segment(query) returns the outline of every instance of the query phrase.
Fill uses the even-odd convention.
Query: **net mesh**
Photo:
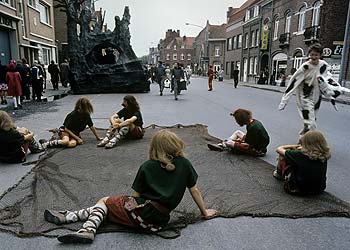
[[[58,229],[78,230],[82,223],[59,226],[45,222],[43,215],[44,209],[65,210],[76,210],[94,205],[98,199],[105,196],[121,194],[132,194],[131,185],[139,167],[148,157],[148,152],[150,140],[153,134],[164,127],[153,125],[146,129],[143,140],[123,141],[116,147],[110,150],[96,147],[97,141],[90,131],[83,132],[84,144],[72,149],[52,149],[42,156],[34,168],[15,185],[6,191],[0,198],[0,230],[10,232],[22,237],[42,236],[56,236]],[[272,177],[273,166],[257,158],[241,155],[234,155],[228,152],[216,152],[208,150],[207,143],[215,143],[219,140],[209,135],[205,125],[195,125],[187,126],[177,125],[168,128],[185,141],[187,158],[191,161],[199,175],[198,186],[201,191],[207,207],[217,209],[221,217],[226,217],[230,218],[240,216],[297,218],[326,216],[333,217],[350,217],[350,208],[349,204],[326,192],[320,195],[307,197],[300,197],[288,195],[284,192],[282,183]],[[169,226],[157,235],[166,238],[173,238],[179,236],[178,230],[201,219],[200,212],[187,191],[179,206],[172,212]],[[98,232],[125,231],[131,230],[114,224],[103,224]],[[105,131],[100,130],[98,134],[102,135]]]

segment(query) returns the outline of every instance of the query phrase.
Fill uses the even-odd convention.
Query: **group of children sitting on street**
[[[83,228],[76,232],[59,236],[58,240],[65,243],[91,243],[94,239],[98,227],[104,220],[151,232],[155,232],[163,228],[169,221],[171,211],[176,208],[182,199],[187,186],[204,219],[209,219],[217,215],[217,211],[205,207],[201,194],[196,185],[198,176],[190,161],[184,157],[185,143],[175,134],[167,130],[162,130],[155,133],[150,142],[149,159],[141,165],[132,185],[134,192],[131,196],[111,196],[100,199],[94,206],[77,211],[62,211],[46,210],[44,214],[45,220],[58,225],[80,221],[84,221]],[[49,140],[40,140],[41,146],[35,141],[33,133],[24,128],[16,127],[6,112],[0,110],[0,161],[13,163],[25,161],[26,151],[29,147],[31,153],[37,153],[47,148],[60,146],[67,147],[73,147],[83,143],[80,133],[88,126],[99,142],[97,147],[113,148],[124,138],[141,139],[144,133],[142,116],[139,105],[134,96],[126,95],[122,103],[123,108],[109,119],[110,126],[104,138],[100,138],[93,124],[91,117],[93,106],[86,97],[79,98],[73,111],[67,115],[59,132],[59,139]],[[273,172],[273,177],[284,181],[284,188],[287,193],[299,195],[314,195],[323,192],[326,186],[327,161],[330,157],[330,151],[325,138],[320,131],[315,130],[315,117],[312,115],[315,109],[311,100],[305,107],[300,103],[305,126],[301,132],[301,136],[297,145],[285,145],[277,148],[278,160],[276,168]],[[246,126],[246,133],[239,130],[235,131],[229,138],[217,144],[208,144],[209,150],[220,151],[227,151],[237,154],[245,154],[254,157],[265,156],[270,139],[267,131],[261,122],[253,118],[251,111],[242,108],[234,110],[231,114],[239,126]],[[304,84],[308,84],[308,79],[300,80],[296,76],[289,85],[280,105],[280,109],[284,108],[292,90],[300,88],[305,92]],[[295,73],[300,77],[319,63],[320,51],[316,48],[310,51],[318,55],[311,55],[309,64],[303,66],[303,71]],[[309,84],[319,84],[322,92],[327,92],[321,80],[310,75],[316,81]],[[312,92],[312,87],[307,96],[300,92],[300,98],[308,99]]]

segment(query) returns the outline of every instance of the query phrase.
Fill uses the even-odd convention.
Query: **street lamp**
[[[190,26],[194,26],[199,27],[203,29],[206,28],[200,25],[194,24],[187,22],[186,21],[185,25]]]

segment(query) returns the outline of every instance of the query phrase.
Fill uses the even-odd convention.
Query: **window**
[[[306,9],[307,8],[303,7],[299,10],[299,17],[298,26],[298,30],[299,32],[304,31],[305,21],[305,15]]]
[[[313,11],[312,22],[312,26],[317,26],[319,25],[320,15],[320,2],[318,1],[316,2],[315,2]]]
[[[256,40],[255,39],[255,31],[252,31],[251,34],[251,47],[254,47],[255,45]]]
[[[177,60],[177,54],[173,54],[173,60]]]
[[[184,54],[182,52],[181,56],[181,60],[184,60],[185,58]]]
[[[170,44],[165,48],[170,49]]]
[[[168,52],[166,55],[166,60],[169,61],[170,60],[170,56]]]
[[[32,6],[32,7],[36,8],[36,1],[34,0],[28,0],[28,5]]]
[[[184,49],[185,47],[185,45],[183,43],[181,46],[181,49]]]
[[[227,50],[231,50],[232,48],[232,38],[228,38],[227,41]]]
[[[250,10],[247,10],[246,13],[245,17],[245,21],[248,21],[250,18]]]
[[[47,48],[42,48],[42,54],[43,64],[45,65],[49,65],[51,60],[51,49]]]
[[[236,49],[238,45],[237,42],[237,36],[233,37],[233,44],[231,45],[233,45],[232,49]]]
[[[253,74],[254,62],[254,58],[252,57],[250,57],[249,62],[250,62],[249,73],[251,76]]]
[[[256,30],[256,46],[259,46],[259,41],[260,43],[259,38],[259,30]]]
[[[52,23],[50,21],[50,7],[45,4],[41,2],[39,2],[38,7],[38,9],[40,13],[40,21],[44,23],[48,24]]]
[[[241,48],[242,46],[242,35],[240,35],[242,34],[238,35],[237,42],[237,48]]]
[[[175,46],[174,44],[173,49],[176,50],[177,48],[176,44]]]
[[[254,9],[254,17],[258,16],[259,14],[259,6],[255,6]]]
[[[246,32],[245,37],[245,43],[244,48],[248,48],[249,38],[248,34]]]
[[[220,47],[219,46],[215,46],[215,56],[220,56]]]
[[[187,60],[190,61],[191,59],[191,54],[187,54]]]
[[[258,74],[257,73],[257,72],[258,58],[256,57],[254,57],[254,75]]]
[[[274,31],[273,40],[277,40],[278,38],[279,21],[278,17],[276,17],[274,23]]]
[[[285,33],[290,33],[291,19],[291,13],[289,10],[287,13],[286,11],[285,18]]]

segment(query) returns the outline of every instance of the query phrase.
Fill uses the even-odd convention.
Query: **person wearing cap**
[[[270,141],[268,133],[262,123],[256,119],[252,118],[252,112],[248,110],[240,108],[229,114],[234,117],[238,125],[242,126],[246,125],[247,132],[245,133],[239,130],[235,131],[229,138],[217,144],[208,144],[208,149],[216,151],[222,151],[227,150],[239,154],[247,154],[256,157],[265,155],[267,151],[267,147]]]

